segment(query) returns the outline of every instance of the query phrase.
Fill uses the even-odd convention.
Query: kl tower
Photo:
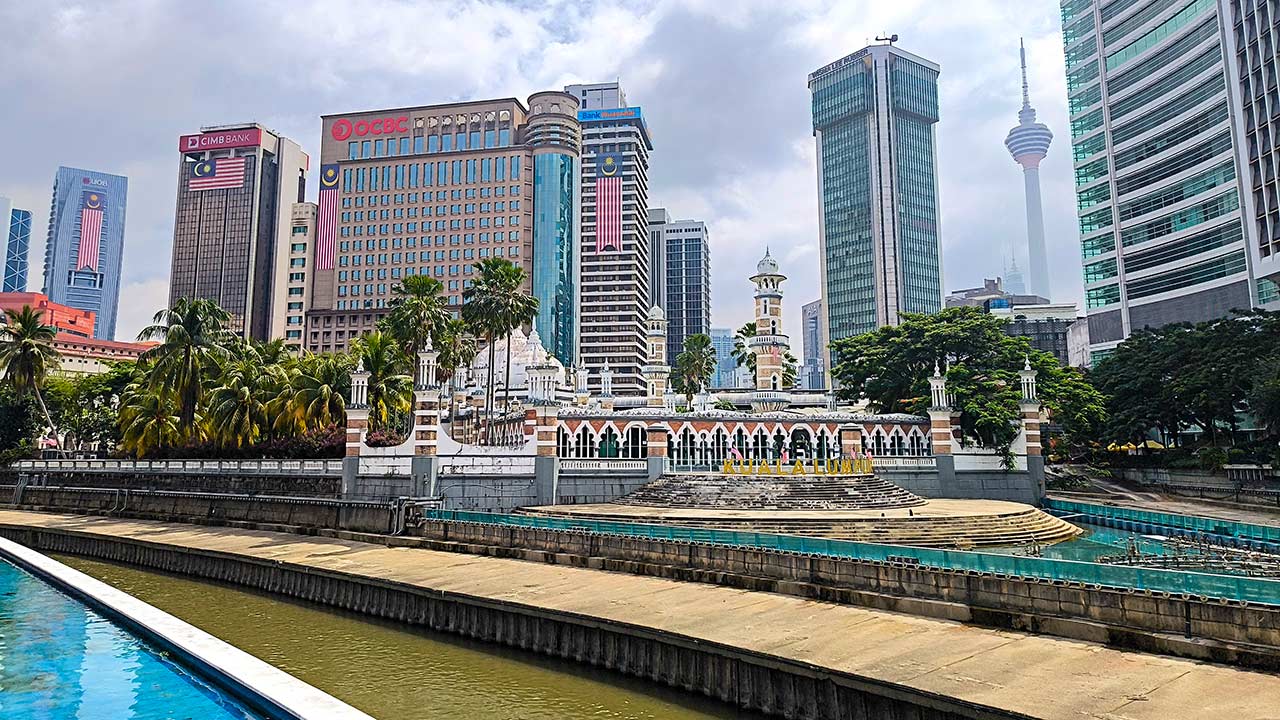
[[[1028,265],[1027,289],[1029,293],[1049,298],[1050,285],[1049,281],[1040,188],[1039,169],[1040,162],[1045,158],[1053,137],[1052,133],[1046,125],[1036,122],[1036,111],[1030,106],[1025,47],[1020,41],[1023,104],[1018,114],[1019,124],[1008,132],[1005,144],[1014,161],[1023,167],[1026,205]]]

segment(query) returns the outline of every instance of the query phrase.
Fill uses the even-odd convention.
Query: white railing
[[[88,459],[56,460],[23,460],[13,464],[17,470],[23,472],[96,472],[119,473],[200,474],[311,474],[340,475],[342,468],[342,460],[114,460],[110,459],[100,460]]]
[[[644,470],[648,467],[646,460],[593,459],[562,459],[559,467],[563,470]]]
[[[930,456],[922,456],[920,457],[872,457],[873,468],[878,469],[903,468],[926,468],[931,469],[936,467],[936,461],[934,457]]]

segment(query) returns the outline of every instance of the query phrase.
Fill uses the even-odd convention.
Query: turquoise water
[[[196,678],[162,653],[76,600],[7,561],[0,559],[0,719],[20,720],[263,720],[259,717]]]
[[[1138,548],[1146,555],[1172,555],[1173,551],[1158,541],[1133,532],[1082,522],[1078,518],[1068,517],[1067,521],[1083,529],[1085,533],[1075,539],[1047,546],[1041,547],[1041,557],[1054,559],[1095,562],[1101,557],[1123,555],[1132,537]],[[1019,547],[995,548],[983,551],[1007,554],[1026,554],[1025,548]]]

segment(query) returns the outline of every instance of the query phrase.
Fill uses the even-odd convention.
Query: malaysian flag
[[[243,156],[231,158],[220,158],[210,161],[202,161],[193,164],[188,182],[188,190],[197,191],[216,189],[238,188],[244,186],[244,180],[247,158]]]
[[[75,270],[88,269],[93,272],[97,272],[100,250],[100,241],[103,221],[104,199],[101,193],[86,190],[82,195],[80,242],[77,255]]]
[[[620,154],[610,153],[598,156],[596,166],[596,251],[601,252],[607,249],[622,250],[622,158]]]
[[[320,187],[318,200],[317,225],[315,244],[315,266],[317,270],[332,270],[335,266],[335,252],[337,229],[337,219],[339,167],[335,164],[326,164],[321,167]]]

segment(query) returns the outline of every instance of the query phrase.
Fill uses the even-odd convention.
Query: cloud
[[[1060,36],[1055,4],[1000,0],[953,2],[848,0],[744,1],[731,6],[709,0],[653,0],[646,2],[434,2],[317,0],[300,16],[297,5],[283,0],[233,0],[199,8],[227,21],[212,21],[178,0],[51,0],[45,3],[0,3],[6,42],[0,46],[0,124],[10,137],[0,169],[0,191],[34,212],[37,229],[45,225],[53,174],[60,163],[129,175],[130,192],[118,337],[130,338],[166,299],[176,182],[176,137],[210,124],[257,120],[300,142],[316,157],[321,114],[489,97],[519,96],[569,83],[621,79],[631,102],[643,106],[655,145],[650,172],[650,197],[677,218],[705,220],[712,238],[713,324],[737,327],[753,312],[747,277],[768,244],[789,276],[785,329],[799,342],[800,304],[817,297],[817,194],[806,73],[859,48],[885,30],[900,33],[899,46],[941,64],[941,122],[937,125],[945,288],[968,287],[1000,272],[1004,250],[1025,237],[1020,172],[1001,145],[1020,105],[1016,37],[1027,36],[1034,104],[1058,136],[1042,171],[1046,223],[1056,299],[1077,300],[1081,294]],[[40,283],[43,233],[36,231],[31,286]]]

